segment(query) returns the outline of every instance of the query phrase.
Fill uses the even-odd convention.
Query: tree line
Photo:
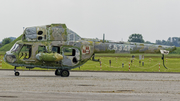
[[[143,43],[152,44],[156,44],[149,41],[144,41],[143,36],[141,34],[135,33],[133,35],[132,33],[129,37],[128,42],[134,42]]]
[[[180,38],[178,37],[169,37],[167,41],[165,40],[157,40],[155,41],[157,42],[153,43],[149,41],[144,41],[143,36],[141,34],[133,33],[135,34],[131,34],[129,37],[128,42],[136,42],[141,43],[154,44],[161,45],[174,46],[179,47],[180,45]]]
[[[0,43],[0,47],[1,47],[12,42],[13,40],[10,38],[4,38],[1,44]]]

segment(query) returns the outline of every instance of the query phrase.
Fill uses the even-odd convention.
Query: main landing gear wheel
[[[15,72],[15,76],[19,76],[21,74],[19,72]]]
[[[67,77],[71,74],[70,73],[68,70],[64,70],[56,69],[55,74],[56,76]]]
[[[56,68],[55,75],[58,76],[62,76],[60,75],[61,71],[62,70],[57,69]]]
[[[61,70],[61,74],[60,72],[61,76],[62,77],[68,77],[70,74],[71,73],[67,70]]]

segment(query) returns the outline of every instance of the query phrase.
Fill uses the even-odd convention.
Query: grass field
[[[130,64],[130,71],[139,72],[159,72],[159,63],[160,65],[160,72],[180,72],[180,55],[171,55],[171,54],[166,56],[165,59],[165,64],[168,69],[165,69],[163,65],[163,60],[162,62],[161,55],[159,54],[145,54],[144,59],[143,61],[142,59],[140,64],[139,61],[139,54],[135,54],[134,56],[136,57],[133,59],[131,58],[132,54],[97,54],[96,57],[96,59],[100,59],[102,63],[101,67],[99,62],[95,62],[90,60],[85,64],[79,68],[72,69],[75,70],[81,70],[98,71],[129,71],[129,62]],[[14,67],[8,64],[3,61],[2,63],[2,67],[0,67],[2,69],[14,69]],[[34,68],[37,70],[48,70],[46,69]],[[22,69],[25,70],[25,68],[23,67],[18,67],[18,69]],[[111,65],[110,67],[109,60],[111,60]],[[142,66],[142,62],[144,62],[144,66]],[[124,64],[124,67],[122,67],[122,64]],[[3,56],[4,55],[1,55],[1,59]],[[132,59],[132,64],[131,62]]]
[[[180,72],[180,66],[179,68],[180,62],[179,64],[180,58],[165,58],[167,59],[167,63],[165,60],[165,64],[168,69],[165,69],[163,65],[163,62],[159,56],[159,58],[155,57],[149,58],[145,58],[143,61],[142,59],[140,64],[139,61],[139,59],[137,58],[134,59],[134,62],[131,58],[125,57],[98,57],[96,58],[100,58],[102,62],[102,66],[100,68],[100,63],[98,62],[88,61],[87,63],[80,67],[80,70],[84,70],[107,71],[129,71],[129,62],[130,64],[130,71],[134,71],[151,72],[159,72],[159,63],[160,65],[160,72]],[[111,65],[110,67],[109,60],[111,60]],[[144,66],[142,66],[142,62],[144,62]],[[73,70],[79,70],[79,68],[77,68]],[[122,67],[122,64],[124,64],[124,67]],[[133,61],[131,64],[131,60]]]
[[[0,55],[4,55],[6,53],[4,51],[0,51]]]

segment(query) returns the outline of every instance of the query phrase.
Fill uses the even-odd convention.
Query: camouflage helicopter
[[[55,69],[55,75],[64,77],[68,77],[70,75],[69,70],[79,67],[91,59],[94,61],[99,61],[95,59],[95,53],[134,53],[132,52],[139,53],[157,53],[161,49],[172,51],[176,49],[176,47],[172,46],[163,46],[147,44],[137,43],[112,42],[105,42],[104,37],[103,40],[95,39],[82,38],[77,34],[71,30],[67,28],[65,24],[53,24],[49,25],[39,26],[25,28],[25,29],[22,35],[22,40],[16,42],[10,50],[6,52],[5,56],[4,57],[4,61],[16,68],[14,68],[15,76],[19,76],[21,74],[15,69],[18,67],[25,66],[23,67],[30,68],[38,67],[42,68]]]

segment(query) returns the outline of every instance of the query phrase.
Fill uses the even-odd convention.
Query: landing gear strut
[[[15,73],[14,74],[15,76],[19,76],[20,74],[17,70],[16,72],[16,67],[15,65],[14,71]]]
[[[68,70],[64,70],[56,69],[55,74],[56,76],[67,77],[71,74],[70,73]]]
[[[164,63],[164,54],[162,54],[163,65],[167,70],[167,68]]]

